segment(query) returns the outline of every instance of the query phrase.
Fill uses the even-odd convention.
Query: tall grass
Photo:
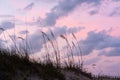
[[[70,44],[67,38],[68,37],[63,36],[65,35],[60,35],[60,37],[64,39],[66,41],[68,49],[68,58],[70,61],[68,61],[69,66],[72,66],[70,67],[74,66],[74,56],[71,45]],[[70,58],[69,53],[69,51],[72,57],[72,60],[69,59]]]
[[[81,60],[79,58],[78,56],[79,62],[79,66],[80,66],[82,70],[83,66],[83,57],[81,48],[76,37],[74,33],[72,33],[72,35],[76,41],[79,49],[79,53],[78,54],[81,58]],[[80,62],[81,61],[81,64]]]
[[[59,37],[63,39],[64,40],[65,40],[67,47],[67,52],[63,54],[67,54],[67,59],[68,61],[64,64],[66,64],[63,68],[61,57],[61,51],[60,53],[58,42],[54,33],[51,29],[50,31],[50,35],[42,31],[39,33],[42,33],[42,38],[44,42],[44,45],[45,53],[42,53],[46,55],[45,62],[44,61],[39,63],[40,62],[32,61],[29,57],[29,51],[27,50],[31,50],[32,43],[31,45],[29,41],[28,43],[28,36],[26,33],[26,41],[25,43],[25,39],[21,37],[18,37],[18,39],[21,39],[24,47],[22,51],[21,46],[23,45],[19,44],[19,49],[16,43],[16,39],[14,39],[8,34],[10,33],[7,33],[12,41],[13,41],[13,46],[14,44],[15,48],[13,51],[8,50],[8,49],[5,51],[1,49],[0,50],[0,57],[6,56],[7,58],[10,57],[15,58],[13,59],[20,60],[17,62],[23,62],[14,66],[20,66],[25,64],[27,67],[28,68],[27,64],[28,65],[36,68],[35,66],[37,66],[37,67],[36,72],[37,70],[41,73],[39,74],[42,75],[44,78],[49,75],[47,75],[45,76],[41,74],[47,74],[46,73],[50,75],[49,77],[51,76],[55,77],[57,73],[57,77],[59,77],[62,79],[60,80],[64,80],[66,79],[60,77],[63,76],[59,70],[61,68],[63,70],[68,70],[73,71],[79,74],[81,74],[93,80],[101,80],[108,79],[113,80],[111,79],[115,80],[119,80],[120,78],[116,77],[103,76],[97,75],[99,76],[95,76],[90,73],[88,73],[85,69],[84,71],[83,64],[83,53],[81,49],[80,45],[77,39],[77,38],[74,33],[72,33],[72,37],[75,39],[72,41],[72,47],[71,45],[69,41],[69,40],[66,35],[60,35]],[[75,56],[73,49],[76,49],[77,51],[77,46],[79,51],[78,54],[81,57],[78,57],[78,64],[75,64],[74,54]],[[49,42],[53,50],[53,52],[55,56],[55,62],[52,62],[52,61],[53,55],[51,59],[50,47],[49,49],[48,45],[48,42]],[[38,67],[41,67],[43,69],[43,73],[42,71],[41,69],[40,71]],[[54,73],[53,75],[50,74],[52,71],[53,69]],[[4,29],[0,28],[0,30],[5,31]],[[6,33],[2,33],[4,34],[4,38],[6,37],[5,34]],[[12,73],[11,70],[10,73]],[[15,64],[10,64],[13,65]],[[29,47],[28,45],[29,44]],[[10,67],[11,69],[11,66]],[[48,73],[47,72],[48,70]]]
[[[54,52],[56,56],[57,66],[60,66],[61,64],[61,57],[59,48],[58,43],[54,34],[51,29],[50,31],[51,35],[53,39],[54,40],[50,40],[53,48],[54,50]]]
[[[46,62],[49,62],[50,60],[49,49],[47,45],[46,34],[45,32],[41,31],[44,43],[45,43],[44,46],[46,53],[45,52],[46,56]]]

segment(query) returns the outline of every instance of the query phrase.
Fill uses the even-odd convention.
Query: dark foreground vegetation
[[[71,34],[74,39],[70,44],[68,37],[64,35],[60,35],[59,37],[61,37],[66,43],[66,47],[67,52],[61,53],[59,49],[58,43],[56,39],[55,35],[51,30],[49,35],[42,31],[41,31],[43,42],[45,43],[43,47],[44,47],[45,53],[42,54],[45,54],[44,60],[42,62],[41,60],[37,61],[28,57],[30,56],[27,54],[30,54],[32,49],[31,48],[30,41],[27,40],[28,35],[26,32],[26,40],[21,37],[18,37],[18,39],[21,39],[23,44],[24,44],[24,47],[21,48],[21,46],[16,44],[16,39],[13,39],[11,36],[10,38],[14,45],[13,46],[14,49],[7,47],[7,49],[3,49],[1,44],[0,47],[0,80],[120,80],[120,78],[116,77],[104,76],[97,76],[93,75],[85,70],[83,62],[84,62],[82,53],[81,48],[76,37],[74,33]],[[74,54],[75,54],[74,50],[77,50],[77,54],[79,57],[78,56],[77,63],[79,64],[75,64]],[[66,55],[66,59],[63,61],[61,57],[61,54],[65,54]],[[51,55],[50,50],[48,46],[52,46],[51,47],[53,51],[52,52],[54,55],[55,56]],[[5,30],[1,28],[0,28],[4,33],[5,31]],[[11,35],[9,34],[8,34],[9,36]],[[6,40],[5,36],[4,37]]]
[[[16,54],[9,55],[11,54],[9,52],[0,50],[0,80],[120,80],[120,78],[114,77],[102,76],[92,77],[94,76],[90,73],[88,73],[85,71],[80,69],[77,65],[72,66],[68,65],[70,66],[67,65],[63,67],[54,65],[50,60],[48,61],[42,62],[38,62],[29,58],[30,57]],[[74,75],[76,76],[73,76]],[[68,78],[69,77],[71,78]]]
[[[52,63],[48,63],[44,64],[45,63],[39,63],[35,61],[30,60],[32,61],[30,61],[28,57],[24,56],[16,55],[18,54],[11,55],[7,52],[3,51],[0,51],[0,80],[35,80],[31,78],[37,78],[45,80],[53,80],[57,78],[59,80],[65,80],[64,76],[61,72],[60,70],[55,67],[54,67]]]
[[[9,52],[4,51],[0,51],[0,80],[37,80],[35,79],[40,80],[38,79],[45,80],[66,80],[65,78],[64,71],[75,71],[76,73],[80,73],[79,72],[83,74],[84,75],[88,75],[86,76],[90,78],[92,77],[88,74],[90,73],[85,73],[80,70],[76,68],[74,68],[67,66],[63,68],[59,66],[58,68],[58,66],[56,67],[52,62],[48,61],[45,63],[39,62],[33,61],[35,60],[30,60],[29,57],[24,56],[16,54],[14,54],[10,55]]]

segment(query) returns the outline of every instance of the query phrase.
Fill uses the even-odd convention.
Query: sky
[[[72,45],[71,42],[74,41],[72,34],[73,32],[76,36],[79,44],[83,53],[84,67],[90,71],[91,71],[96,74],[118,75],[120,75],[120,34],[120,29],[119,31],[120,25],[120,0],[0,0],[0,43],[4,48],[8,48],[13,47],[13,43],[11,39],[12,38],[16,38],[16,43],[22,46],[26,46],[23,44],[23,40],[27,40],[30,44],[31,48],[31,51],[29,55],[33,58],[37,59],[41,57],[43,52],[44,52],[44,44],[49,42],[44,42],[42,36],[41,31],[45,32],[49,37],[50,35],[50,31],[51,29],[54,33],[60,49],[62,57],[62,59],[66,59],[66,55],[64,53],[66,49],[67,44],[66,43],[60,36],[61,35],[66,35],[71,45]],[[74,55],[75,59],[78,59],[76,58],[81,56],[77,54],[78,49],[74,49],[75,54]],[[27,33],[28,37],[26,39],[26,35]],[[50,38],[53,40],[55,39]],[[95,64],[94,66],[92,65]]]

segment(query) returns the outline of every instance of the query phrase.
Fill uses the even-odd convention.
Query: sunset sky
[[[42,50],[43,52],[43,45],[46,43],[42,41],[42,37],[40,31],[41,30],[45,32],[45,33],[49,35],[51,30],[53,31],[60,47],[61,52],[63,57],[65,57],[64,51],[66,46],[66,44],[64,40],[60,38],[60,35],[67,35],[68,38],[70,42],[73,40],[71,33],[74,33],[77,37],[79,43],[81,47],[84,57],[84,64],[88,69],[94,73],[98,73],[112,75],[120,75],[120,0],[0,0],[0,28],[2,28],[6,31],[4,31],[0,29],[0,44],[5,47],[8,48],[6,47],[12,46],[12,41],[11,41],[9,36],[14,37],[14,33],[16,36],[16,42],[19,44],[23,42],[17,38],[21,37],[25,39],[26,33],[28,33],[28,40],[31,44],[32,49],[32,53],[29,55],[35,58],[39,58],[41,55]],[[80,55],[75,54],[75,58],[76,58]],[[96,66],[91,66],[96,63]],[[6,46],[6,42],[8,46]],[[15,34],[14,32],[15,29]]]

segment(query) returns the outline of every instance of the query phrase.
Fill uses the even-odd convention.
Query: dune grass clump
[[[25,43],[25,39],[21,38],[23,37],[19,37],[17,38],[22,39],[22,41],[25,47],[22,50],[20,45],[17,46],[15,39],[13,39],[9,34],[9,36],[12,41],[14,45],[14,49],[11,49],[11,50],[7,48],[6,50],[1,48],[0,49],[0,80],[31,80],[36,77],[39,79],[48,80],[66,80],[65,76],[63,72],[66,71],[74,72],[76,74],[80,74],[88,78],[90,79],[88,80],[120,80],[120,78],[118,77],[103,76],[97,75],[99,76],[95,76],[91,73],[90,73],[84,69],[83,61],[83,53],[76,37],[74,33],[72,33],[72,36],[76,42],[72,41],[72,43],[70,43],[68,37],[64,35],[60,35],[57,37],[63,38],[61,39],[65,40],[67,48],[67,52],[62,53],[60,52],[58,43],[55,36],[54,32],[50,31],[50,35],[42,31],[41,30],[42,36],[42,38],[44,42],[44,47],[45,51],[43,54],[46,56],[43,61],[37,61],[33,59],[32,60],[29,56],[30,53],[28,52],[32,51],[30,47],[31,47],[31,45],[27,46],[29,45],[27,44],[31,44],[26,41],[28,41],[27,38]],[[75,49],[80,51],[78,52],[77,53],[78,57],[78,61],[76,65],[74,56],[75,54],[73,50]],[[65,64],[63,64],[61,56],[62,54],[66,54],[67,56],[67,60],[65,60]],[[55,55],[51,57],[50,48],[49,50],[49,45],[52,45],[51,46],[52,50],[53,48],[53,52],[51,52]],[[27,37],[28,39],[28,35],[26,35],[26,39]],[[2,29],[1,29],[1,30],[5,31]],[[49,44],[46,43],[51,43],[48,45]],[[52,60],[54,59],[55,61]],[[1,44],[0,46],[2,46]],[[78,50],[77,48],[78,46]]]
[[[53,65],[54,64],[50,62],[46,63],[43,63],[31,60],[29,59],[31,58],[26,58],[26,56],[22,56],[17,54],[14,54],[10,55],[9,52],[3,51],[0,50],[0,80],[30,80],[27,78],[30,78],[34,76],[38,76],[40,78],[38,79],[48,80],[52,80],[56,79],[61,80],[65,80],[64,76],[59,69],[58,69]],[[16,79],[14,78],[19,78],[20,76],[20,79]]]

